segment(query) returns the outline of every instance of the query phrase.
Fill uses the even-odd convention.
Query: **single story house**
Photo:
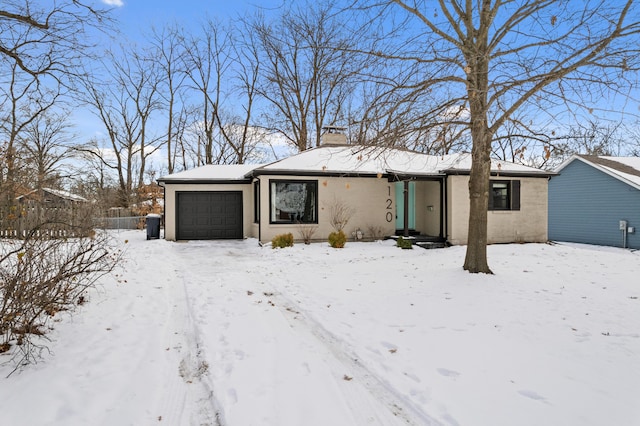
[[[91,204],[86,198],[61,189],[45,188],[38,190],[32,190],[20,185],[16,190],[15,205],[11,207],[10,214],[3,216],[0,211],[0,235],[7,237],[13,237],[25,234],[36,228],[47,231],[49,235],[66,237],[77,235],[78,226],[83,227],[88,221],[89,208]]]
[[[640,237],[639,233],[640,219],[640,157],[617,157],[586,155],[574,155],[556,169],[557,175],[551,178],[549,185],[549,238],[553,240],[640,249]]]
[[[67,207],[74,205],[81,204],[90,202],[86,198],[63,190],[50,188],[42,188],[42,191],[35,190],[25,191],[21,191],[21,194],[16,197],[17,201],[22,204],[34,204],[39,203],[58,207],[62,206]]]
[[[334,228],[331,223],[338,209],[349,218],[344,230],[350,239],[367,239],[398,235],[420,235],[455,244],[467,244],[469,209],[468,183],[472,157],[468,153],[434,156],[398,149],[348,145],[343,142],[323,145],[266,165],[208,165],[162,177],[158,181],[165,189],[165,238],[169,240],[214,239],[252,237],[266,243],[277,235],[291,232],[296,239],[302,239],[303,233],[313,232],[313,239],[324,241]],[[547,241],[547,191],[549,172],[500,160],[493,160],[488,225],[488,242],[494,243]]]

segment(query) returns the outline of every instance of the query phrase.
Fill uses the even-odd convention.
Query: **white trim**
[[[580,155],[575,154],[560,165],[554,170],[556,173],[560,173],[562,169],[563,169],[575,160],[579,160],[588,165],[618,180],[636,189],[640,190],[640,185],[626,178],[618,171],[601,165],[590,161],[580,156]],[[607,157],[613,160],[614,162],[616,157]]]

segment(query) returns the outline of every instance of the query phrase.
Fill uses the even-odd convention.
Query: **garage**
[[[242,191],[194,191],[192,192],[176,192],[176,236],[178,240],[239,239],[243,238],[242,216]]]

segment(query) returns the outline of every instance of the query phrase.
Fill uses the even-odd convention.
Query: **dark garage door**
[[[176,199],[177,239],[182,240],[209,239],[239,239],[243,237],[242,220],[242,191],[217,191],[215,192],[177,192]]]

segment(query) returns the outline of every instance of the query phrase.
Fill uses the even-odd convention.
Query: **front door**
[[[405,182],[396,182],[395,186],[396,200],[396,230],[402,230],[405,228],[404,219],[404,209],[405,203],[404,198]],[[408,182],[408,230],[415,230],[415,182]]]

